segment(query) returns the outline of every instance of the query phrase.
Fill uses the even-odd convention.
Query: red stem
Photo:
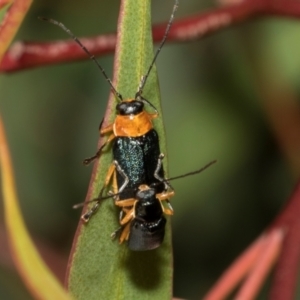
[[[274,300],[293,300],[297,283],[297,277],[299,268],[300,250],[300,217],[299,219],[300,211],[300,182],[298,182],[297,186],[290,200],[282,214],[279,216],[271,226],[271,230],[274,228],[283,228],[286,232],[286,236],[283,243],[281,252],[276,266],[270,293],[269,299]]]
[[[265,245],[256,261],[249,271],[247,278],[238,292],[235,296],[235,299],[239,299],[248,300],[255,299],[258,293],[266,278],[274,264],[279,254],[284,236],[282,230],[277,229],[272,231],[267,234],[266,239]]]
[[[191,16],[175,21],[169,33],[168,41],[177,42],[188,41],[198,39],[228,27],[258,16],[268,15],[300,17],[300,3],[296,1],[274,0],[244,0],[237,4],[214,9],[209,11]],[[49,43],[25,42],[16,42],[7,52],[0,66],[0,71],[5,72],[9,72],[29,68],[45,65],[63,62],[87,59],[86,54],[72,41],[57,41]],[[114,51],[116,38],[115,34],[109,34],[80,39],[94,55],[105,55]],[[153,36],[154,42],[159,42],[162,38],[167,24],[163,23],[153,26]]]
[[[217,300],[224,299],[238,284],[244,278],[251,267],[255,262],[262,251],[265,247],[266,241],[266,236],[261,236],[248,247],[231,265],[221,276],[208,293],[204,296],[203,300]]]
[[[205,297],[204,299],[223,299],[225,295],[229,293],[243,278],[250,270],[250,268],[261,269],[268,259],[272,262],[281,245],[281,249],[273,278],[273,282],[270,289],[270,295],[269,299],[274,300],[293,300],[296,289],[300,255],[300,217],[300,179],[296,188],[286,206],[275,220],[266,231],[266,233],[252,244],[224,273],[218,281]],[[263,250],[265,241],[263,237],[267,240],[271,238],[272,234],[276,239],[276,244],[272,245]],[[254,275],[251,280],[257,285],[261,284],[264,278],[263,274]],[[261,263],[255,261],[260,253],[265,257]],[[278,243],[277,237],[282,238],[282,233],[284,236],[283,241]],[[268,268],[264,268],[264,274],[267,274]],[[250,292],[254,292],[251,287]],[[265,253],[266,250],[271,253]],[[272,266],[270,262],[269,269]],[[244,297],[239,299],[244,299]]]

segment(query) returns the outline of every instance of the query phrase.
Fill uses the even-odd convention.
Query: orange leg
[[[134,217],[134,205],[137,200],[133,198],[131,199],[122,200],[118,201],[115,201],[115,204],[120,207],[122,207],[122,209],[120,217],[120,221],[121,227],[112,234],[113,237],[115,237],[117,233],[120,229],[123,229],[121,234],[120,237],[119,242],[120,244],[124,242],[124,240],[128,240],[129,235],[130,231],[130,227],[131,221]],[[122,213],[126,213],[124,217],[122,217]],[[130,205],[130,208],[126,207]]]
[[[175,194],[175,192],[174,191],[171,191],[167,192],[163,192],[159,194],[155,195],[157,196],[155,197],[161,201],[168,200],[174,196]]]
[[[111,124],[104,128],[100,130],[100,134],[103,135],[113,131],[113,129],[114,123]]]
[[[169,215],[173,215],[174,213],[173,209],[169,201],[169,199],[175,195],[174,191],[171,191],[162,193],[156,195],[156,198],[159,200],[164,214]],[[162,202],[162,201],[166,201],[169,207],[170,208],[165,208]]]
[[[136,200],[137,199],[132,198],[131,199],[121,200],[116,199],[115,201],[115,205],[119,207],[122,207],[122,210],[120,211],[119,218],[120,224],[122,225],[125,223],[121,223],[122,218],[123,220],[124,213],[127,214],[129,210],[131,210]]]
[[[126,213],[126,214],[122,219],[120,222],[121,225],[124,225],[129,222],[134,218],[134,207],[133,207],[127,212]]]
[[[81,216],[81,220],[86,223],[90,220],[91,216],[96,212],[100,205],[101,200],[104,189],[108,186],[110,181],[113,175],[115,178],[115,165],[113,164],[112,163],[107,173],[105,180],[104,185],[99,194],[99,201],[95,201],[97,202],[85,213]],[[115,192],[115,187],[113,183],[113,187],[115,194],[118,191]]]
[[[98,150],[95,155],[88,158],[84,159],[83,164],[87,165],[89,164],[95,159],[99,157],[104,147],[108,144],[115,138],[115,134],[113,133],[112,133],[105,142]],[[109,125],[101,130],[100,129],[100,134],[102,135],[111,132],[113,132],[113,128],[114,124],[111,124]]]
[[[130,231],[130,223],[131,225],[130,221],[124,228],[121,234],[119,241],[120,244],[124,242],[124,240],[128,240],[129,235]]]
[[[118,188],[117,179],[117,175],[115,171],[115,164],[113,164],[114,168],[113,177],[113,181],[112,185],[113,189],[113,193],[116,194],[118,193]]]
[[[115,177],[116,176],[115,172],[116,168],[114,164],[111,164],[108,170],[107,174],[105,178],[104,184],[99,194],[99,198],[101,198],[104,190],[109,184],[111,180],[112,176],[113,178],[113,183],[112,185],[114,194],[118,193],[118,189]]]
[[[130,198],[128,199],[115,201],[115,205],[121,207],[133,206],[134,204],[137,200],[134,198]]]
[[[157,118],[158,117],[158,113],[154,113],[152,114],[148,113],[149,118],[152,119]]]

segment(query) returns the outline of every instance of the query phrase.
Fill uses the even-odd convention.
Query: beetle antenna
[[[182,178],[189,176],[195,175],[202,172],[203,171],[209,167],[217,162],[217,160],[213,160],[215,161],[212,161],[200,169],[184,174],[178,176],[172,177],[168,179],[164,179],[158,182],[151,184],[151,187],[158,185],[163,182],[167,182],[168,183],[170,181]]]
[[[87,201],[73,205],[73,209],[77,209],[86,205],[90,203],[96,202],[100,202],[100,201],[115,197],[116,196],[117,196],[121,193],[117,193],[115,194],[111,194],[107,196],[101,197],[100,197]]]
[[[109,84],[114,95],[121,101],[123,100],[121,94],[117,92],[117,91],[113,85],[112,81],[111,80],[107,75],[104,69],[96,59],[94,55],[92,55],[89,51],[80,41],[71,31],[70,29],[69,29],[62,23],[53,19],[42,17],[38,17],[39,20],[46,21],[55,25],[59,27],[67,33],[82,49],[97,66],[98,67],[105,78],[106,80]]]
[[[212,161],[203,167],[197,170],[184,174],[167,179],[165,179],[151,185],[152,187],[158,185],[162,183],[160,182],[167,182],[178,179],[183,178],[189,176],[195,175],[202,172],[203,171],[209,167],[217,162],[217,160],[213,160],[215,161]],[[107,196],[101,197],[100,197],[87,201],[73,205],[73,209],[76,209],[84,206],[87,204],[94,202],[100,202],[100,201],[115,197],[116,196],[120,195],[120,193],[115,193],[117,194],[111,194]]]
[[[158,112],[155,106],[149,101],[141,96],[140,96],[139,100],[147,104],[153,108],[156,114],[158,114]]]
[[[142,78],[136,94],[136,98],[141,96],[143,88],[147,80],[149,75],[158,56],[168,36],[171,26],[172,25],[175,13],[179,5],[179,0],[175,0],[175,3],[173,7],[172,13],[170,17],[169,21],[166,28],[165,33],[161,42],[156,52],[148,70],[146,74],[147,75],[142,76]]]
[[[203,171],[209,167],[217,162],[217,160],[213,160],[215,161],[212,161],[200,169],[184,174],[167,179],[162,180],[156,183],[151,184],[151,187],[161,184],[161,182],[167,182],[178,179],[183,178],[189,176],[195,175],[202,172]],[[100,201],[115,197],[121,194],[119,193],[115,193],[117,194],[111,194],[107,196],[102,197],[102,196],[91,200],[80,203],[73,205],[73,209],[77,209],[86,205],[93,202],[100,202]]]

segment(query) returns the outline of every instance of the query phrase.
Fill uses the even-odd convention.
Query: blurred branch
[[[89,58],[73,40],[68,40],[66,41],[58,41],[46,43],[24,42],[17,42],[12,45],[4,57],[0,66],[0,71],[9,72],[35,67],[54,64],[63,62],[81,60],[85,60]],[[104,55],[113,52],[115,48],[116,36],[114,35],[102,35],[97,37],[85,38],[80,38],[81,42],[89,49],[89,51],[95,55]]]
[[[227,295],[248,275],[248,277],[243,284],[240,289],[236,299],[254,299],[259,287],[262,285],[267,275],[270,271],[277,257],[278,258],[270,291],[270,299],[275,300],[293,300],[295,295],[300,256],[300,220],[299,216],[300,212],[300,180],[295,190],[286,206],[280,214],[262,236],[251,245],[224,273],[214,286],[203,299],[208,300],[214,300],[223,299]]]
[[[300,257],[300,217],[299,219],[300,211],[300,181],[299,180],[296,188],[284,210],[277,218],[271,226],[271,230],[275,228],[282,228],[285,232],[285,237],[282,245],[282,249],[275,270],[269,298],[273,300],[290,300],[295,299],[296,290]]]
[[[204,300],[220,300],[225,299],[228,294],[244,279],[244,282],[237,293],[234,299],[239,299],[248,300],[255,299],[259,291],[259,289],[264,282],[271,268],[274,264],[280,250],[280,249],[284,235],[281,229],[277,228],[261,236],[239,257],[235,261],[225,272],[204,298]]]
[[[5,6],[8,6],[7,10],[4,16],[0,25],[0,62],[7,49],[15,35],[27,12],[33,0],[0,0],[0,9],[5,9]]]
[[[33,237],[34,242],[38,249],[42,257],[46,262],[49,267],[60,281],[62,284],[64,281],[64,279],[67,262],[67,256],[63,254],[57,249],[55,249],[48,244],[41,240],[35,237]],[[10,269],[16,270],[13,262],[12,255],[9,248],[9,243],[7,233],[3,225],[0,221],[0,265]]]
[[[279,146],[295,177],[298,178],[300,174],[300,139],[299,141],[300,133],[300,105],[296,93],[284,77],[281,82],[277,79],[281,78],[280,72],[277,74],[264,79],[262,73],[259,80],[261,80],[260,84],[264,84],[259,90],[262,97],[264,107],[271,129],[273,132]],[[276,80],[274,80],[274,76],[277,76]]]
[[[259,49],[262,47],[258,45],[251,45],[247,37],[243,42],[244,52],[247,58],[248,63],[248,67],[251,71],[252,76],[250,80],[254,88],[257,95],[261,101],[265,116],[276,140],[279,148],[288,164],[294,178],[299,178],[300,174],[300,108],[299,97],[297,89],[290,79],[283,72],[282,67],[274,53],[265,53]]]
[[[198,39],[228,27],[259,16],[269,16],[300,17],[300,2],[296,1],[274,0],[244,0],[228,5],[205,12],[183,18],[174,22],[169,34],[168,41],[177,42],[183,42]],[[27,42],[16,42],[7,52],[0,66],[0,71],[5,72],[10,72],[28,68],[69,61],[88,59],[85,53],[72,41],[67,41],[64,40],[47,43]],[[92,53],[98,56],[114,52],[116,39],[115,34],[106,34],[88,38],[82,38],[81,40]],[[154,42],[159,42],[162,38],[167,24],[164,23],[153,26],[153,36]]]

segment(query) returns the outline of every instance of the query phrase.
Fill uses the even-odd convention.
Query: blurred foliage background
[[[174,296],[195,299],[204,294],[222,272],[264,229],[278,213],[290,194],[300,171],[283,154],[279,143],[270,124],[269,108],[279,107],[293,94],[299,105],[300,89],[300,23],[289,19],[270,18],[254,20],[220,32],[202,40],[183,44],[170,44],[165,46],[157,61],[167,136],[169,164],[169,175],[173,176],[197,169],[217,158],[218,163],[199,175],[172,182],[177,196],[171,201],[176,212],[172,220],[173,228],[175,277],[174,282]],[[81,160],[95,152],[98,138],[98,127],[105,109],[109,88],[98,69],[88,60],[0,75],[1,111],[4,120],[11,149],[22,210],[31,233],[40,241],[56,251],[62,261],[67,258],[80,214],[72,209],[72,205],[84,200],[92,168],[81,165]],[[52,17],[63,22],[79,37],[115,32],[119,1],[78,1],[74,0],[54,1],[39,0],[34,3],[15,40],[47,41],[57,39],[67,39],[66,34],[54,26],[37,20],[38,16]],[[2,258],[0,262],[0,299],[31,299],[10,264]],[[209,1],[186,0],[181,2],[176,18],[183,17],[213,7],[217,4]],[[168,20],[173,4],[172,0],[163,1],[153,0],[153,23]],[[99,58],[108,75],[112,76],[113,55]],[[279,89],[283,85],[287,95],[273,102],[270,96]]]

